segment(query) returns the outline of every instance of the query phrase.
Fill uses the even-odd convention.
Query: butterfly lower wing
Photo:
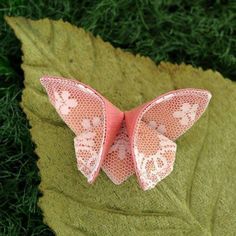
[[[112,182],[116,184],[120,184],[127,180],[130,176],[134,174],[134,168],[133,161],[131,155],[131,150],[128,136],[126,126],[124,121],[120,130],[116,137],[114,142],[110,148],[108,153],[105,158],[103,162],[102,167],[103,170],[106,174],[112,181]]]
[[[173,169],[174,161],[175,161],[176,145],[175,143],[156,131],[152,129],[143,121],[139,121],[136,127],[134,135],[133,150],[134,160],[136,173],[141,187],[145,190],[148,190],[156,186],[157,183],[170,174]]]
[[[74,80],[70,80],[62,78],[48,77],[43,77],[41,80],[42,85],[44,86],[48,94],[50,101],[60,116],[76,135],[74,142],[78,168],[88,180],[88,182],[93,182],[97,176],[103,160],[107,153],[110,145],[118,132],[123,115],[120,111],[113,106],[94,90]],[[113,122],[113,115],[117,117],[116,121]]]

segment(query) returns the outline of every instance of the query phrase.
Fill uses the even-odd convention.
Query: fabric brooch
[[[88,86],[77,81],[62,78],[50,77],[44,77],[39,80],[47,91],[50,101],[60,116],[75,134],[74,143],[77,162],[77,167],[90,183],[94,182],[101,168],[111,180],[114,184],[120,184],[126,180],[135,173],[142,190],[148,190],[154,188],[156,184],[170,174],[173,169],[177,145],[174,141],[185,132],[199,119],[206,109],[211,98],[211,93],[205,90],[189,88],[172,91],[162,95],[149,102],[129,111],[122,112],[96,91]]]

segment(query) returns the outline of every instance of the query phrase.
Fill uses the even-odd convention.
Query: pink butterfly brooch
[[[50,101],[60,116],[75,134],[74,143],[78,168],[87,179],[89,183],[94,182],[101,168],[111,180],[114,184],[120,184],[135,173],[142,190],[148,190],[154,188],[156,184],[170,174],[173,169],[177,145],[174,141],[185,132],[199,119],[206,109],[211,98],[211,93],[205,90],[188,88],[172,91],[160,96],[149,102],[131,110],[126,112],[121,111],[96,91],[88,86],[75,80],[70,80],[62,78],[48,77],[44,77],[39,80],[47,91]]]

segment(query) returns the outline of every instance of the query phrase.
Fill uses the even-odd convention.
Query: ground
[[[36,1],[30,0],[0,0],[0,7],[0,235],[53,235],[49,228],[43,224],[42,214],[37,205],[37,200],[40,195],[37,188],[40,180],[36,163],[37,157],[34,153],[34,145],[31,141],[28,123],[24,114],[19,106],[23,84],[23,72],[20,67],[22,54],[19,42],[3,18],[4,15],[15,16],[23,16],[35,19],[47,17],[54,19],[62,19],[78,26],[82,27],[96,35],[100,35],[105,41],[109,41],[115,46],[136,53],[151,57],[157,64],[161,61],[168,61],[176,63],[184,62],[197,67],[208,68],[218,71],[228,78],[236,81],[236,39],[235,35],[236,23],[235,13],[236,9],[236,4],[234,0],[205,1],[201,0],[191,1],[178,0],[174,1],[149,0],[85,0],[81,1],[71,0],[40,0]]]

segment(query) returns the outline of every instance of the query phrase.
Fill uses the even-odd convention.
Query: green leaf
[[[31,132],[33,140],[37,146],[36,151],[39,157],[38,165],[40,169],[41,179],[40,190],[44,193],[39,202],[44,213],[45,221],[58,235],[178,235],[234,235],[236,231],[236,112],[236,85],[228,79],[223,79],[219,73],[209,70],[205,71],[185,65],[175,65],[168,63],[162,63],[158,66],[148,58],[133,55],[113,47],[83,30],[62,21],[54,21],[46,19],[34,21],[19,17],[6,19],[21,41],[24,54],[22,67],[25,73],[25,87],[22,98],[22,106],[32,127]],[[114,185],[102,172],[94,185],[88,185],[85,178],[77,171],[73,143],[73,134],[59,117],[50,104],[44,90],[39,82],[39,78],[45,74],[77,79],[95,88],[117,106],[124,110],[130,109],[163,93],[174,89],[188,87],[203,88],[209,90],[213,95],[209,108],[195,126],[177,141],[178,149],[174,171],[153,190],[145,192],[140,189],[134,176],[120,186]]]

